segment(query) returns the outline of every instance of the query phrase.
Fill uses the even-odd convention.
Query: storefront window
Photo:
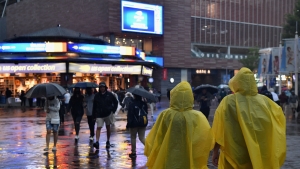
[[[115,38],[115,44],[113,45],[120,46],[130,46],[135,47],[139,49],[142,49],[142,45],[143,41],[142,39],[121,38],[116,37],[118,38]],[[107,42],[108,43],[110,43],[110,37],[108,36],[100,36],[97,38],[99,38]]]

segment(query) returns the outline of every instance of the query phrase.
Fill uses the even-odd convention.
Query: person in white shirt
[[[54,145],[52,149],[52,151],[56,151],[56,145],[58,138],[58,131],[60,124],[60,115],[59,117],[60,101],[54,96],[47,98],[44,110],[47,113],[46,118],[46,127],[47,131],[46,140],[46,149],[45,147],[44,151],[49,151],[49,144],[50,140],[51,130],[53,131]]]
[[[86,104],[85,109],[86,107],[86,114],[88,121],[88,123],[90,131],[90,138],[89,136],[90,141],[93,141],[94,139],[95,131],[94,133],[95,121],[92,115],[94,98],[95,94],[93,93],[92,88],[86,88],[87,95],[86,93],[84,100]]]
[[[272,95],[273,99],[273,101],[279,105],[280,107],[280,101],[278,95],[275,93],[273,88],[270,88],[269,91]]]
[[[65,90],[68,92],[64,95],[64,99],[65,107],[66,109],[69,105],[69,103],[71,96],[69,92],[69,90]]]

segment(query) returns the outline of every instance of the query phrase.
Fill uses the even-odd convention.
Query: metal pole
[[[2,14],[2,17],[0,18],[3,18],[5,13],[6,8],[8,0],[6,0],[5,3]]]
[[[280,68],[281,68],[281,64],[282,60],[281,62],[282,54],[282,42],[280,39],[279,52],[279,88],[278,93],[281,94],[282,82],[282,77],[280,76],[282,76]]]
[[[298,22],[296,22],[296,28],[295,39],[294,50],[295,66],[295,94],[298,95],[298,66],[299,68],[298,63],[298,31],[297,33]]]
[[[228,80],[228,69],[226,64],[226,83],[227,85],[229,81]],[[228,46],[227,53],[229,59],[230,57],[230,46]]]

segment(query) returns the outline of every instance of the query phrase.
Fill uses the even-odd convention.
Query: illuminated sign
[[[0,73],[43,73],[60,72],[64,72],[66,71],[66,67],[65,63],[20,63],[16,65],[17,64],[10,63],[6,63],[4,64],[0,64]]]
[[[152,76],[153,71],[154,70],[145,66],[143,66],[142,71],[142,75],[148,76]]]
[[[164,66],[164,58],[162,57],[158,57],[146,56],[145,59],[145,61],[152,62],[153,62],[162,67]]]
[[[140,3],[128,1],[121,1],[121,5],[122,31],[138,32],[143,33],[157,34],[162,35],[163,33],[163,7],[159,5],[155,5]]]
[[[0,52],[3,53],[18,53],[35,52],[66,52],[66,43],[62,42],[51,42],[49,43],[0,43]]]
[[[140,51],[142,50],[136,49],[136,56],[143,60],[145,60],[146,54],[145,56],[145,52]]]
[[[101,45],[91,44],[73,43],[68,43],[67,46],[68,51],[71,52],[81,53],[98,54],[108,54],[115,55],[126,55],[135,56],[135,49],[134,47],[126,46],[117,46]]]
[[[198,69],[197,71],[196,69],[196,73],[199,74],[211,74],[211,71],[209,70]]]
[[[140,74],[141,72],[141,66],[139,65],[118,65],[100,64],[92,64],[74,63],[70,63],[69,66],[69,71],[72,72],[92,73],[113,74]]]

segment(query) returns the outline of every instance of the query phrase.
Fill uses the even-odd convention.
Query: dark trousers
[[[28,98],[29,106],[32,107],[33,107],[33,98]]]
[[[45,99],[43,99],[45,98],[41,99],[41,107],[44,107],[45,105]]]
[[[72,112],[72,116],[75,128],[76,134],[77,135],[79,135],[80,127],[80,123],[82,119],[82,115],[73,114]]]
[[[60,120],[61,123],[65,122],[64,121],[65,109],[64,105],[61,105],[59,112]]]
[[[94,131],[95,121],[93,117],[94,116],[87,116],[89,128],[90,130],[90,135],[92,138],[95,134]]]
[[[39,107],[41,106],[41,98],[36,98],[36,106]]]
[[[22,98],[21,101],[21,106],[26,106],[26,98]]]
[[[201,106],[200,110],[206,117],[208,119],[210,111],[210,107],[203,107]]]

